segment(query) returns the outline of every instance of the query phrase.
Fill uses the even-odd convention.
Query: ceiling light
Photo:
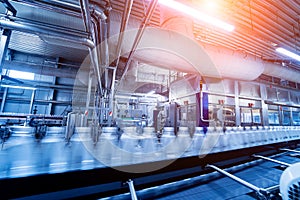
[[[199,11],[184,4],[177,2],[173,0],[159,0],[159,3],[173,9],[181,12],[187,15],[194,17],[194,18],[204,22],[223,29],[230,32],[234,30],[235,27],[234,26],[222,21],[218,19],[205,14]]]
[[[300,61],[300,56],[283,48],[279,47],[280,48],[276,48],[276,51],[282,54],[292,58],[298,61]]]

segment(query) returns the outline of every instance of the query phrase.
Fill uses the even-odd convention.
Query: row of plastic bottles
[[[155,132],[153,127],[144,127],[143,131],[141,132],[136,131],[136,127],[124,127],[122,135],[119,135],[117,129],[114,127],[107,127],[102,130],[97,147],[94,153],[102,158],[107,159],[111,162],[118,163],[118,161],[122,160],[121,164],[134,163],[167,159],[189,156],[204,156],[207,154],[251,147],[300,139],[300,127],[295,126],[289,127],[274,126],[266,127],[228,127],[225,132],[221,127],[207,127],[207,131],[205,133],[203,127],[195,127],[194,131],[191,135],[188,127],[179,127],[176,136],[173,127],[165,127],[161,135],[159,135]]]

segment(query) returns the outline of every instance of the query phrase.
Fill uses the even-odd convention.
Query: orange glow
[[[173,0],[159,0],[159,2],[160,4],[168,7],[181,12],[192,17],[196,19],[212,25],[230,32],[234,30],[235,27],[234,26],[222,21],[218,19],[205,14],[193,8],[186,5]]]
[[[216,10],[218,6],[217,5],[215,2],[211,1],[207,1],[206,3],[205,1],[205,8],[211,11],[212,11]]]

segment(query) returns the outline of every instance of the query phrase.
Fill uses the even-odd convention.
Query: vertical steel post
[[[241,112],[239,104],[239,84],[238,84],[239,82],[238,81],[234,81],[234,87],[235,103],[235,116],[236,126],[241,126]]]
[[[131,196],[131,199],[134,200],[138,200],[134,186],[133,182],[130,178],[127,182],[127,184],[128,184]]]
[[[4,89],[4,93],[2,97],[1,108],[0,109],[0,113],[3,113],[6,100],[8,89],[6,86]]]
[[[260,85],[260,93],[261,97],[262,113],[262,125],[265,126],[269,126],[268,113],[268,106],[265,102],[266,99],[267,101],[267,90],[265,85],[261,84]]]
[[[30,115],[32,112],[32,110],[34,102],[35,94],[35,90],[32,90],[31,101],[30,99],[29,113]]]

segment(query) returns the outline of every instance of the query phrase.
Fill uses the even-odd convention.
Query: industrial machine
[[[117,195],[126,198],[136,199],[142,194],[150,200],[177,189],[166,190],[170,185],[183,188],[194,187],[198,182],[205,183],[217,176],[212,171],[217,171],[235,180],[255,192],[257,199],[299,199],[300,187],[299,164],[278,163],[287,166],[281,176],[279,186],[271,189],[256,186],[222,169],[252,163],[254,158],[273,161],[270,156],[279,154],[284,149],[296,151],[300,140],[300,98],[299,71],[285,66],[286,60],[278,64],[276,60],[271,61],[255,54],[214,45],[209,42],[204,45],[194,38],[194,21],[184,15],[178,16],[163,6],[158,7],[160,0],[136,1],[136,7],[143,12],[132,17],[134,1],[86,1],[2,0],[3,7],[0,16],[0,63],[2,68],[0,95],[0,137],[1,141],[0,162],[0,198],[9,199],[26,197],[39,199],[78,198],[101,198]],[[14,69],[29,73],[15,78]]]

